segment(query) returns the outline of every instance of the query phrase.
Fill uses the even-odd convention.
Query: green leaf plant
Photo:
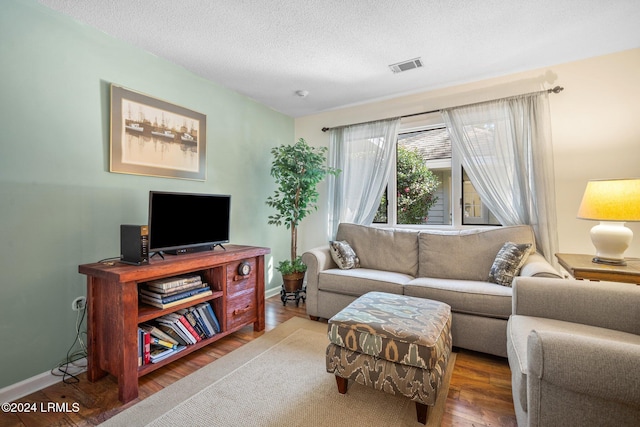
[[[326,166],[326,157],[327,147],[312,147],[301,137],[294,145],[282,145],[272,148],[271,152],[273,159],[270,173],[278,186],[273,195],[267,198],[266,204],[275,209],[277,213],[269,216],[268,224],[285,227],[291,230],[290,259],[280,262],[278,269],[282,274],[306,271],[306,267],[297,254],[297,234],[298,226],[305,217],[317,209],[318,194],[317,186],[328,174],[337,175],[340,170]]]
[[[438,178],[426,165],[420,154],[413,150],[397,146],[397,199],[397,224],[426,224],[429,210],[434,206],[438,199],[436,193],[440,182]],[[384,223],[388,222],[387,211],[387,195],[386,191],[382,194],[381,201],[373,222]]]
[[[426,223],[428,212],[438,199],[435,194],[439,185],[439,180],[427,167],[422,157],[415,151],[399,147],[397,151],[397,219],[398,224],[421,224]]]

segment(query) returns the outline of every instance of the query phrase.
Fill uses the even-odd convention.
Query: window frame
[[[463,201],[463,167],[460,160],[452,149],[450,164],[451,172],[451,190],[449,204],[451,224],[397,224],[397,201],[396,197],[397,191],[397,139],[395,140],[396,148],[393,152],[392,166],[387,186],[387,223],[372,223],[375,227],[386,228],[425,229],[450,229],[493,228],[501,224],[465,224],[463,212],[464,208]],[[412,116],[410,120],[400,125],[398,135],[402,134],[447,128],[439,112],[417,116]]]
[[[465,184],[468,183],[473,186],[470,180],[465,180],[465,176],[466,174],[462,165],[461,167],[461,180],[460,184],[461,192],[461,203],[462,225],[470,225],[475,227],[482,226],[492,227],[501,225],[483,201],[480,198],[480,205],[481,217],[464,217],[464,211],[466,207],[465,200]],[[496,221],[496,223],[491,223],[492,219]],[[474,192],[477,193],[474,186]]]

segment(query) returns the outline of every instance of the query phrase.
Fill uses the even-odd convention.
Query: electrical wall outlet
[[[86,298],[85,296],[82,296],[75,298],[72,303],[72,309],[73,311],[77,311],[84,310],[86,303]]]

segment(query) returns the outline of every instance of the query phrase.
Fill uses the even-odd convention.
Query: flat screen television
[[[174,254],[179,254],[204,250],[212,250],[218,245],[229,242],[231,195],[202,194],[150,191],[149,198],[148,224],[149,228],[149,253],[156,252]]]

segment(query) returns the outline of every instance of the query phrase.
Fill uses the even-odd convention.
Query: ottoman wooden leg
[[[336,376],[336,381],[338,388],[339,393],[344,394],[347,392],[348,384],[348,379],[342,377]]]
[[[416,405],[417,421],[422,424],[426,424],[428,416],[428,412],[429,406],[422,403],[416,402],[415,405]]]

